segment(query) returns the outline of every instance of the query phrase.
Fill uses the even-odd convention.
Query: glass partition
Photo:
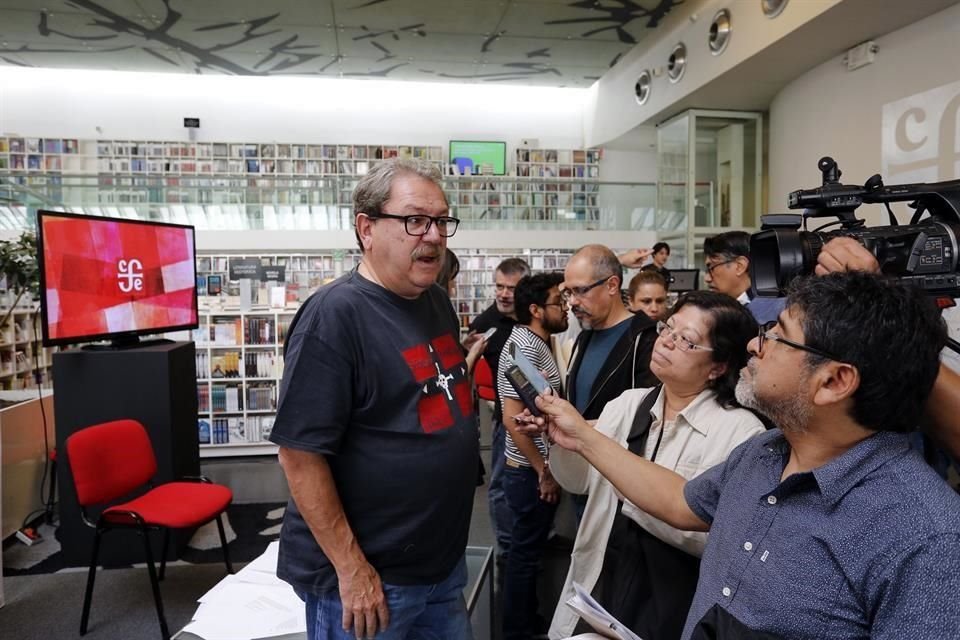
[[[749,112],[690,110],[671,119],[658,127],[658,156],[659,172],[657,226],[658,237],[672,238],[683,245],[687,266],[700,266],[702,239],[723,231],[739,229],[751,231],[757,228],[762,210],[762,114]],[[678,257],[672,256],[671,263],[679,264]]]
[[[357,177],[294,178],[261,176],[254,178],[222,177],[161,177],[126,175],[33,175],[0,177],[0,228],[17,229],[33,225],[31,211],[38,207],[59,208],[105,216],[137,218],[193,224],[199,229],[280,230],[288,229],[345,230],[352,228],[352,194]],[[448,176],[443,184],[453,215],[463,220],[462,229],[491,230],[652,230],[658,227],[655,184],[647,183],[605,182],[595,179]]]

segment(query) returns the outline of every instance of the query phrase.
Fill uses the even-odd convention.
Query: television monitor
[[[670,269],[672,281],[669,285],[670,291],[678,293],[697,290],[700,271],[697,269]]]
[[[115,346],[135,345],[143,335],[198,328],[196,283],[195,234],[193,226],[40,210],[37,215],[43,345],[58,346],[110,339]]]
[[[457,167],[457,174],[477,174],[504,175],[506,171],[506,142],[470,141],[452,140],[449,145],[449,163]]]

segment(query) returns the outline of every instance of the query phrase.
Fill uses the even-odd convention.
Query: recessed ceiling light
[[[667,66],[667,72],[669,80],[673,83],[678,82],[683,76],[685,72],[687,60],[686,59],[687,51],[685,45],[681,42],[674,46],[668,59]]]
[[[636,102],[640,105],[645,104],[649,98],[651,92],[652,78],[649,70],[643,70],[640,74],[635,84],[635,94]]]
[[[714,17],[709,29],[708,43],[710,50],[713,55],[719,55],[725,50],[729,43],[732,32],[730,12],[726,9],[721,9]]]
[[[789,0],[760,0],[762,10],[765,16],[769,18],[775,18],[781,13],[787,4]]]

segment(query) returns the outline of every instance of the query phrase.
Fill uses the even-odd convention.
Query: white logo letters
[[[120,259],[117,264],[118,270],[118,285],[121,292],[125,293],[129,293],[133,291],[142,291],[144,284],[142,268],[143,269],[142,263],[136,258],[128,260]]]

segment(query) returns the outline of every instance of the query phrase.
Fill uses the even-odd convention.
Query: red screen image
[[[83,216],[76,217],[42,211],[39,216],[46,337],[50,342],[77,342],[120,334],[142,334],[197,325],[194,231],[192,227]]]

